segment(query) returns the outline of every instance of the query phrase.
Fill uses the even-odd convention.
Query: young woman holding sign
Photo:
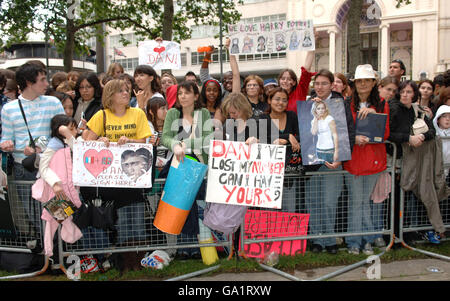
[[[173,152],[173,158],[167,163],[169,167],[172,160],[176,159],[177,161],[184,162],[186,155],[194,158],[201,163],[208,164],[209,150],[209,143],[213,136],[213,129],[212,122],[209,111],[203,107],[200,98],[200,93],[196,82],[190,81],[185,81],[177,85],[177,92],[176,101],[173,108],[168,110],[164,123],[161,144]],[[183,238],[196,239],[199,232],[198,217],[198,208],[197,203],[195,200],[181,233]],[[184,256],[196,257],[199,253],[198,248],[193,249],[179,249],[178,251]],[[204,200],[205,188],[205,183],[203,182],[197,195],[197,200]]]
[[[105,143],[105,147],[109,147],[109,142],[116,142],[120,145],[128,143],[145,143],[147,138],[152,135],[145,113],[141,109],[135,108],[130,108],[129,102],[130,98],[130,93],[125,81],[116,79],[113,79],[105,85],[102,98],[103,110],[98,111],[87,124],[88,128],[88,132],[86,140],[96,140]],[[114,200],[117,211],[118,218],[117,225],[118,234],[117,243],[121,244],[128,240],[141,240],[145,239],[145,234],[143,193],[142,189],[134,188],[100,188],[82,187],[81,192],[83,199],[88,200],[96,199],[100,196],[103,201]],[[130,223],[129,219],[134,221]]]
[[[244,94],[232,92],[223,100],[221,110],[226,119],[223,129],[215,132],[215,138],[219,140],[224,140],[244,142],[249,144],[258,142],[258,126],[256,120],[252,118],[253,112],[252,107]],[[232,216],[235,225],[231,225],[231,219],[227,217],[226,225],[229,227],[235,226],[228,231],[231,232],[233,242],[231,251],[228,259],[232,258],[234,252],[240,256],[245,257],[244,251],[236,252],[239,250],[240,226],[244,220],[248,206],[230,204],[208,203],[205,212],[205,225],[214,230],[220,231],[223,227],[220,222],[224,215]],[[218,212],[218,216],[213,215]],[[252,135],[256,133],[256,137]],[[218,225],[217,229],[214,225]]]
[[[289,164],[288,160],[292,157],[292,153],[300,153],[298,120],[297,115],[291,111],[286,111],[287,108],[289,95],[287,91],[280,87],[275,87],[268,95],[269,112],[261,117],[267,120],[267,143],[272,144],[287,145],[286,152],[286,165]],[[285,180],[283,195],[282,207],[283,211],[292,212],[296,212],[297,179],[293,177]]]

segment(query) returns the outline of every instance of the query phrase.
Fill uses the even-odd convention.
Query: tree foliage
[[[3,36],[8,38],[1,41],[0,46],[8,46],[12,43],[26,41],[27,35],[37,31],[46,33],[54,42],[59,52],[63,53],[65,69],[69,71],[72,67],[72,58],[74,53],[80,54],[87,51],[86,42],[100,32],[95,30],[98,25],[106,24],[109,28],[121,31],[128,29],[132,29],[140,40],[151,39],[161,36],[164,30],[173,34],[173,40],[180,41],[190,38],[191,32],[187,25],[189,20],[197,24],[218,24],[217,0],[202,0],[198,1],[176,0],[176,6],[180,8],[174,11],[172,15],[165,19],[164,9],[169,0],[135,0],[131,1],[119,0],[0,0],[0,26]],[[223,20],[227,23],[233,23],[238,21],[240,15],[235,9],[233,0],[221,0],[223,7]],[[128,41],[121,40],[126,45]]]

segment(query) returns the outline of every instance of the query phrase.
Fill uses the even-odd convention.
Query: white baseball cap
[[[369,64],[365,64],[363,65],[358,65],[355,72],[355,76],[354,79],[376,79],[375,73],[372,66]]]

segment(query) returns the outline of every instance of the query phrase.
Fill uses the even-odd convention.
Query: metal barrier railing
[[[295,233],[289,233],[288,238],[280,237],[265,239],[245,239],[244,244],[249,244],[290,240],[307,240],[311,244],[318,244],[322,246],[330,246],[337,243],[332,241],[339,237],[343,237],[347,244],[359,243],[359,248],[363,248],[364,241],[373,242],[377,237],[390,236],[383,251],[372,256],[380,257],[390,250],[395,240],[394,226],[395,167],[396,161],[392,159],[385,172],[390,175],[390,183],[391,189],[387,199],[379,203],[375,203],[371,200],[362,200],[368,194],[362,189],[354,189],[357,184],[351,182],[353,176],[344,170],[336,171],[326,171],[308,172],[302,177],[295,177],[285,176],[285,190],[289,193],[290,187],[295,187],[304,193],[296,194],[298,198],[295,203],[300,206],[295,208],[296,212],[309,214],[308,234],[295,236]],[[313,281],[325,280],[331,278],[367,264],[366,259],[315,279]],[[291,280],[302,281],[303,280],[269,266],[259,263],[263,269],[276,273]],[[350,220],[359,222],[361,226],[366,223],[367,227],[363,228],[352,225]],[[284,211],[288,208],[294,209],[291,202],[283,203]],[[393,157],[396,158],[396,146],[388,141],[393,147]],[[358,213],[355,207],[359,207],[360,211]],[[357,218],[353,215],[362,214]],[[339,199],[344,200],[339,205]]]
[[[352,231],[349,226],[349,215],[355,214],[348,208],[352,208],[351,199],[358,199],[358,193],[349,191],[349,174],[345,171],[309,172],[304,176],[285,176],[283,196],[283,208],[277,211],[249,208],[254,212],[270,211],[288,215],[303,214],[308,215],[308,228],[302,228],[301,224],[295,228],[278,229],[281,234],[274,237],[249,237],[248,227],[258,225],[244,222],[241,227],[240,246],[244,251],[252,245],[261,243],[306,240],[310,243],[331,240],[341,237],[348,239],[369,235],[388,236],[387,246],[382,252],[373,256],[380,257],[390,250],[396,238],[394,233],[395,219],[395,212],[394,208],[396,191],[395,178],[395,159],[386,171],[391,177],[391,191],[387,199],[377,207],[372,215],[364,217],[372,221],[371,227]],[[172,235],[161,232],[153,226],[153,220],[160,197],[164,180],[157,179],[154,184],[155,190],[145,195],[145,202],[133,204],[124,209],[120,209],[116,231],[98,229],[90,227],[81,230],[85,236],[73,244],[64,243],[58,235],[58,251],[60,269],[67,273],[63,260],[71,255],[84,256],[82,255],[148,251],[161,249],[173,254],[178,249],[218,246],[231,249],[231,239],[219,235],[214,243],[200,244],[196,236]],[[20,252],[30,252],[26,245],[26,241],[37,236],[28,234],[25,230],[30,223],[19,224],[30,219],[23,213],[26,209],[18,200],[20,194],[31,190],[32,182],[19,181],[21,182],[9,181],[9,191],[14,220],[22,238],[15,241],[0,240],[0,250],[14,250]],[[335,213],[327,216],[312,200],[322,200],[327,191],[329,196],[335,194],[335,203],[330,211]],[[325,280],[366,264],[368,260],[363,260],[314,280]],[[43,246],[43,228],[40,218],[41,206],[36,206],[34,217],[35,224],[39,224],[37,240]],[[216,266],[168,280],[178,280],[190,278],[219,268]],[[280,274],[291,280],[302,280],[266,265],[260,264],[263,269]],[[32,275],[42,274],[47,269],[49,261],[47,257],[44,267]],[[400,230],[400,240],[403,233],[415,229],[404,226]],[[202,204],[199,200],[199,217],[203,215]],[[392,144],[394,149],[393,159],[396,153],[396,146]],[[24,274],[9,277],[24,277]],[[321,186],[325,182],[329,186]],[[30,203],[40,204],[35,201]]]
[[[30,254],[34,252],[43,256],[43,251],[39,248],[43,245],[44,237],[43,230],[45,225],[40,218],[42,209],[40,203],[31,199],[31,186],[33,182],[27,181],[8,181],[7,194],[9,201],[12,216],[15,227],[16,239],[8,239],[0,238],[0,251]],[[14,279],[34,277],[44,273],[49,265],[49,259],[45,256],[43,267],[36,271],[28,273],[9,276],[0,277],[0,279]]]

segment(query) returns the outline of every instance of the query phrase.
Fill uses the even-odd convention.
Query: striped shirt
[[[50,138],[51,131],[50,126],[50,121],[52,117],[58,114],[65,114],[63,107],[59,99],[55,97],[51,96],[42,95],[32,101],[24,99],[21,94],[19,98],[21,101],[28,125],[29,129],[34,140],[41,136],[44,136]],[[26,156],[23,152],[25,147],[29,144],[29,134],[19,106],[18,100],[16,99],[4,105],[1,112],[1,117],[2,131],[0,143],[10,140],[14,142],[14,147],[13,156],[15,161],[20,163]]]

